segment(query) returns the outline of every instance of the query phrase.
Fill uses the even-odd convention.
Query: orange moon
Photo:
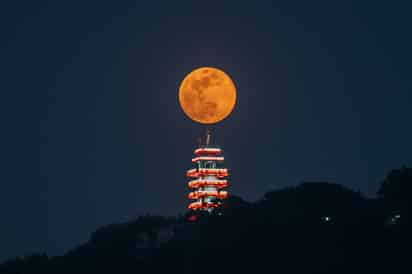
[[[211,67],[201,67],[190,72],[183,80],[180,86],[178,95],[180,105],[187,116],[196,122],[204,124],[211,124],[219,122],[226,118],[232,111],[236,102],[236,88],[230,77],[224,71]]]

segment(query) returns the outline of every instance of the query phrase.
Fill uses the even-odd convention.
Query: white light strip
[[[196,157],[192,159],[192,161],[193,163],[199,161],[224,161],[224,157],[220,157],[208,156],[198,156],[200,157]]]

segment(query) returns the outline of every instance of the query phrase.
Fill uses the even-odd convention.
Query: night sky
[[[171,1],[111,1],[3,1],[0,5],[0,110],[1,114],[0,155],[0,261],[14,256],[40,252],[57,255],[87,240],[91,232],[102,225],[130,220],[145,213],[172,215],[184,212],[188,202],[185,172],[191,166],[191,157],[197,138],[206,128],[189,120],[178,106],[177,92],[180,82],[187,73],[200,66],[212,66],[227,71],[238,88],[238,102],[231,116],[212,128],[212,139],[225,149],[226,164],[232,172],[230,192],[252,201],[262,196],[265,191],[298,184],[303,181],[332,181],[373,196],[384,176],[390,169],[412,164],[412,71],[411,6],[405,1],[290,1],[237,1],[230,4],[206,1],[191,1],[184,5]]]

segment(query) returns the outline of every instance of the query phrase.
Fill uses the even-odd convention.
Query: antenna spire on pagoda
[[[209,146],[210,144],[211,133],[209,128],[207,128],[206,131],[206,146]]]

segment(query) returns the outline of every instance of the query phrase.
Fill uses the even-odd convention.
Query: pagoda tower
[[[192,179],[187,185],[193,190],[188,194],[188,198],[194,201],[188,205],[188,208],[195,211],[198,210],[206,211],[210,213],[216,208],[220,206],[222,202],[222,200],[227,198],[229,192],[222,190],[228,186],[227,180],[225,179],[228,175],[228,170],[223,167],[224,162],[223,151],[218,147],[210,144],[210,132],[207,130],[205,146],[199,143],[199,147],[194,151],[195,156],[192,160],[196,167],[187,171],[187,176]]]

